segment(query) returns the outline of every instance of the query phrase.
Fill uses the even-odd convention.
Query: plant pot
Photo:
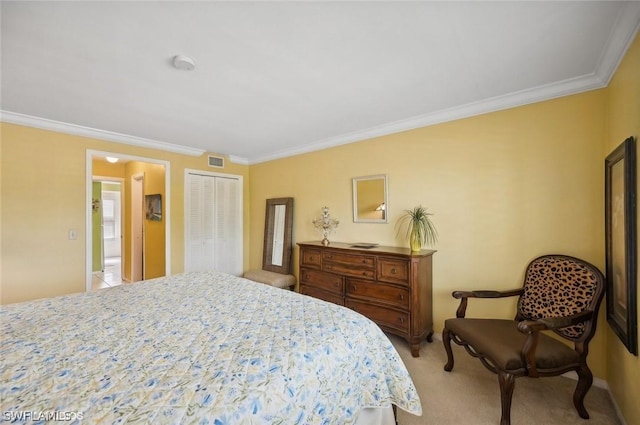
[[[411,251],[414,252],[419,252],[421,249],[422,245],[418,232],[414,229],[416,228],[412,228],[409,239]]]

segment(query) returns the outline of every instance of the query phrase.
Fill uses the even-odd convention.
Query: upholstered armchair
[[[448,359],[444,369],[449,372],[453,369],[454,363],[451,341],[463,346],[470,355],[478,358],[484,366],[498,375],[501,397],[501,425],[509,425],[512,397],[515,385],[515,378],[523,376],[533,378],[559,375],[569,371],[576,371],[579,379],[572,399],[579,416],[587,420],[590,416],[584,406],[584,399],[593,382],[593,375],[587,364],[588,345],[595,332],[599,307],[604,293],[605,279],[601,272],[594,266],[580,259],[563,255],[545,255],[531,261],[527,267],[522,288],[505,291],[456,291],[451,295],[461,301],[454,318],[445,321],[443,340]],[[517,310],[514,320],[465,318],[466,309],[470,298],[504,298],[518,295]],[[542,331],[551,331],[572,343],[573,347],[550,336]]]

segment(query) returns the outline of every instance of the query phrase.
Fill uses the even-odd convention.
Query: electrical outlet
[[[76,230],[72,229],[69,229],[68,234],[68,239],[71,240],[76,240],[77,238],[77,234]]]

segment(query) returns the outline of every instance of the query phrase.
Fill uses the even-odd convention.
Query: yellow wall
[[[122,162],[112,163],[102,160],[92,160],[92,171],[94,176],[105,177],[109,177],[121,179],[124,181],[125,175],[125,163]]]
[[[212,171],[207,162],[207,156],[196,157],[137,147],[11,124],[0,123],[0,163],[2,206],[0,229],[1,239],[0,300],[2,304],[85,291],[85,211],[86,153],[87,149],[168,161],[170,166],[171,205],[163,208],[170,208],[171,220],[171,269],[173,273],[184,271],[184,168]],[[248,229],[249,200],[248,187],[249,181],[248,166],[225,162],[225,168],[213,171],[243,176],[244,186],[244,228]],[[244,231],[244,247],[245,269],[248,264],[249,231]],[[68,240],[68,229],[77,230],[77,240]]]
[[[607,129],[603,157],[605,157],[629,136],[635,136],[637,150],[640,133],[640,36],[637,36],[634,42],[630,47],[608,87],[606,91],[607,113]],[[608,325],[604,325],[607,332],[607,380],[617,404],[622,412],[627,424],[640,424],[640,368],[640,357],[631,355]],[[640,260],[637,265],[637,270],[640,271]],[[640,214],[638,214],[637,221],[640,225]],[[640,188],[640,182],[637,182],[637,188]],[[640,213],[640,208],[637,206],[637,213]]]
[[[333,217],[341,220],[338,230],[328,239],[345,242],[373,242],[394,246],[409,246],[403,235],[397,236],[394,227],[403,210],[422,204],[430,211],[439,234],[433,269],[433,304],[436,332],[441,332],[445,319],[454,315],[458,303],[450,296],[454,289],[508,289],[521,286],[525,266],[533,257],[547,253],[564,253],[585,259],[604,269],[603,191],[604,90],[586,93],[456,121],[251,166],[251,240],[262,239],[265,198],[294,196],[294,235],[296,242],[320,239],[310,222],[326,204]],[[352,223],[352,177],[388,174],[388,224]],[[472,303],[467,311],[472,315],[512,317],[515,300],[501,301],[492,300]],[[605,378],[604,326],[601,326],[593,343],[590,362],[596,376]],[[261,246],[255,243],[250,247],[252,267],[260,268]],[[294,266],[297,274],[298,252],[296,248]]]

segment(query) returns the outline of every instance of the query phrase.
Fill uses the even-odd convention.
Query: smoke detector
[[[195,64],[194,60],[189,57],[182,55],[176,55],[173,59],[173,64],[176,69],[182,70],[191,71],[195,69]]]

